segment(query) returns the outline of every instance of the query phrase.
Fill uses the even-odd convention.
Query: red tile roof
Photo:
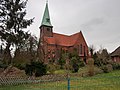
[[[50,44],[54,44],[64,46],[73,46],[79,38],[83,38],[82,33],[83,32],[78,32],[78,33],[71,35],[70,36],[56,33],[53,33],[53,37],[44,37],[47,43]]]

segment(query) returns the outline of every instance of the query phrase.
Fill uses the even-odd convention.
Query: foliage
[[[73,69],[73,73],[74,73],[78,72],[79,68],[79,61],[76,57],[72,57],[71,60],[71,64]]]
[[[37,39],[35,36],[29,35],[29,38],[25,41],[26,42],[22,44],[22,47],[16,50],[14,55],[15,55],[13,59],[13,64],[18,64],[16,65],[23,64],[30,63],[31,61],[36,60],[37,56],[37,44],[38,46],[37,42],[38,44]]]
[[[89,76],[93,76],[94,74],[94,62],[93,58],[89,58],[91,59],[88,59],[88,70]]]
[[[96,66],[101,67],[103,65],[102,60],[98,57],[97,53],[94,53],[93,55],[94,63]]]
[[[67,74],[67,70],[65,70],[61,69],[63,70],[57,70],[53,73],[58,74]]]
[[[108,52],[107,53],[107,49],[103,49],[99,50],[99,51],[94,53],[93,56],[95,65],[99,67],[106,73],[110,72],[114,69],[113,68],[111,64],[113,63]]]
[[[4,68],[4,69],[8,67],[8,65],[4,64],[1,60],[0,62],[0,68]]]
[[[47,70],[49,74],[54,74],[56,70],[60,70],[61,68],[61,66],[54,63],[51,63],[47,64]]]
[[[31,76],[33,75],[34,70],[32,65],[28,64],[26,64],[25,71],[26,75]]]
[[[95,51],[95,49],[94,45],[90,45],[89,49],[91,56],[92,58]]]
[[[102,68],[102,70],[106,73],[108,73],[112,71],[113,69],[113,68],[111,64],[106,64],[108,65],[104,65]]]
[[[59,68],[63,69],[63,65],[65,64],[65,60],[62,58],[61,57],[58,61],[58,63],[59,63],[61,67]]]
[[[101,62],[105,65],[109,63],[108,62],[110,59],[109,52],[108,54],[107,49],[103,49],[101,53],[98,54],[98,57],[103,61]]]
[[[76,48],[75,47],[73,51],[69,53],[69,58],[71,59],[73,57],[77,57],[75,58],[79,59],[78,53]]]
[[[22,43],[24,43],[29,36],[28,32],[23,31],[23,29],[25,29],[32,24],[33,20],[34,19],[28,19],[30,20],[25,19],[26,12],[25,7],[26,9],[26,5],[28,0],[24,1],[26,0],[0,0],[0,38],[2,41],[2,42],[6,43],[5,55],[4,58],[5,56],[4,60],[9,60],[5,62],[8,64],[11,63],[11,53],[10,55],[11,50],[10,47],[12,46],[16,47],[16,49],[20,48]]]
[[[21,70],[25,70],[25,66],[26,68],[25,64],[15,64],[14,66]]]
[[[70,64],[72,68],[72,72],[74,73],[78,72],[79,68],[80,67],[84,66],[84,61],[82,61],[78,55],[76,47],[73,51],[74,52],[69,53]]]
[[[47,72],[47,66],[43,63],[38,62],[34,62],[33,65],[34,67],[35,65],[35,75],[36,77],[45,75]]]
[[[86,66],[79,68],[79,69],[78,73],[82,75],[81,76],[85,77],[90,76],[89,73],[89,66],[87,64]],[[95,65],[93,69],[94,71],[94,75],[98,74],[102,74],[103,72],[104,71],[100,68],[96,66]]]
[[[96,66],[101,67],[101,66],[109,64],[111,59],[110,60],[110,56],[108,52],[107,53],[107,49],[101,49],[103,50],[99,50],[99,51],[94,53],[93,56],[94,62]]]
[[[33,35],[29,35],[29,37],[28,40],[25,42],[25,44],[24,44],[24,49],[26,49],[28,52],[30,52],[31,56],[33,57],[33,56],[36,56],[34,55],[35,54],[34,51],[37,51],[37,48],[38,48],[38,41],[37,41],[37,37]],[[26,47],[26,48],[25,48]]]
[[[84,61],[80,59],[79,64],[79,66],[80,68],[85,66],[85,62]]]
[[[54,74],[55,70],[56,70],[56,66],[53,64],[48,64],[47,66],[47,70],[50,74]]]
[[[59,68],[63,69],[63,65],[65,65],[66,61],[68,58],[68,53],[63,50],[61,50],[60,53],[60,60],[59,58],[58,63],[61,67]]]
[[[26,64],[25,71],[27,75],[32,76],[35,72],[35,75],[36,77],[44,75],[47,73],[47,68],[46,70],[47,66],[43,63],[41,62],[31,62],[31,64]]]
[[[112,65],[114,70],[120,70],[120,63],[113,63]]]
[[[72,71],[73,69],[72,65],[69,63],[64,65],[64,69],[70,71],[68,70]]]

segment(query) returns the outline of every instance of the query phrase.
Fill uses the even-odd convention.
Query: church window
[[[84,54],[85,52],[85,45],[84,47]]]
[[[47,28],[47,31],[50,31],[50,28]]]
[[[82,44],[80,44],[80,54],[82,54]]]

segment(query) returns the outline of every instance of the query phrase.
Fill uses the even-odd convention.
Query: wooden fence
[[[47,75],[39,78],[31,77],[0,77],[0,86],[13,85],[27,84],[35,83],[39,83],[50,82],[51,81],[52,82],[66,80],[66,75]]]

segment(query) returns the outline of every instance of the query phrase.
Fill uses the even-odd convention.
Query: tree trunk
[[[10,51],[10,46],[12,45],[8,44],[7,44],[4,54],[4,62],[7,66],[8,65],[12,63],[12,59]]]

